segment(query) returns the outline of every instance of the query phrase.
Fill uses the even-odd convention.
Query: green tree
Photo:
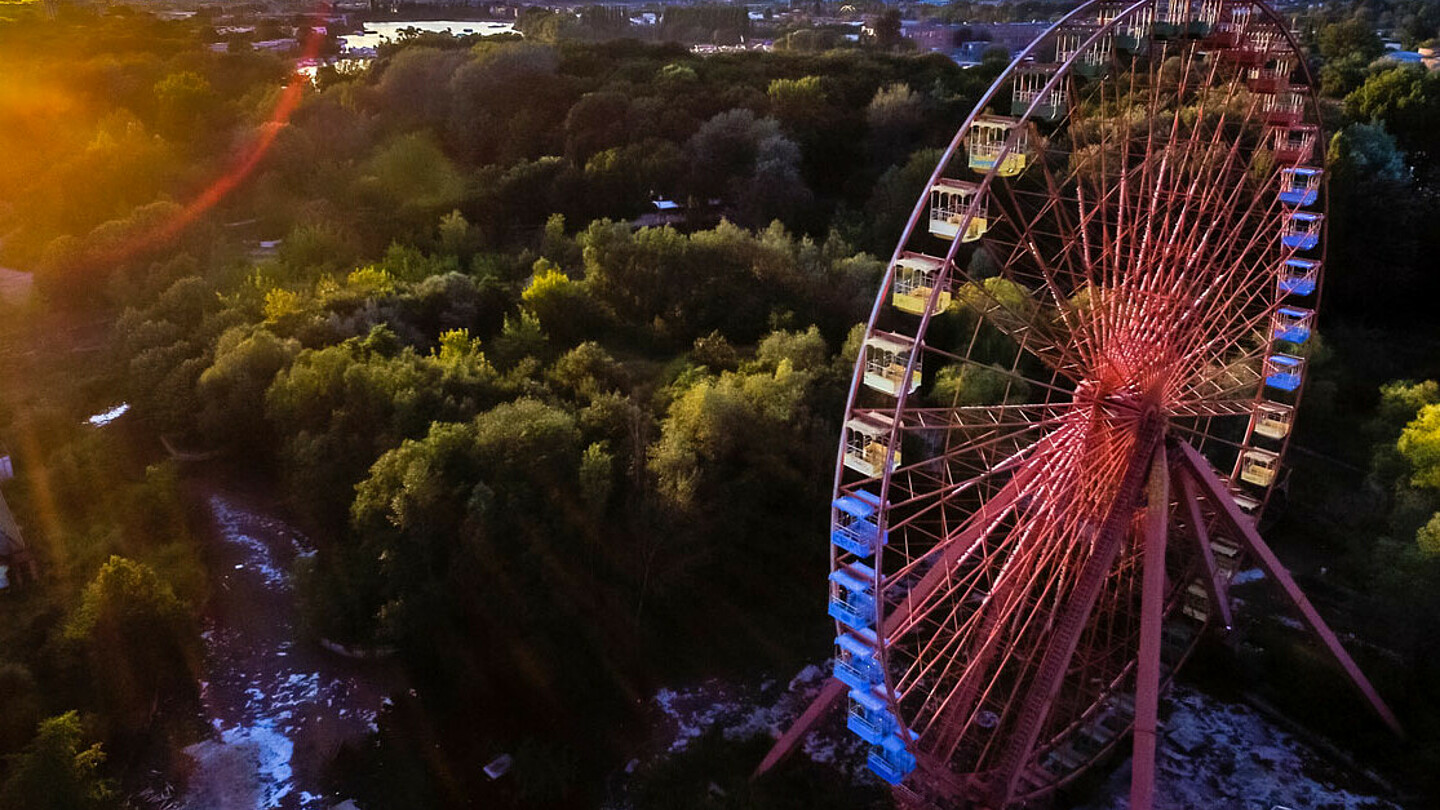
[[[22,745],[34,735],[41,711],[40,700],[42,696],[35,679],[28,668],[18,663],[0,662],[0,705],[5,706],[5,711],[0,714],[0,756],[18,751]]]
[[[565,118],[564,125],[566,147],[565,154],[577,163],[582,164],[596,153],[608,148],[624,145],[628,134],[628,119],[631,103],[629,96],[622,93],[606,91],[586,94],[571,107]]]
[[[1403,430],[1396,446],[1403,458],[1409,462],[1412,472],[1410,482],[1413,486],[1440,490],[1440,404],[1429,404],[1421,408],[1415,418]]]
[[[594,301],[583,283],[573,281],[553,263],[541,257],[534,264],[534,275],[521,296],[522,303],[539,321],[541,328],[560,346],[573,344],[585,336],[594,334],[599,323],[599,313]]]
[[[560,357],[549,372],[548,379],[560,390],[576,396],[583,401],[589,401],[601,395],[626,389],[629,382],[627,372],[600,345],[592,341],[586,341]]]
[[[212,364],[199,377],[196,390],[201,409],[198,420],[200,428],[212,441],[246,444],[252,448],[269,444],[262,440],[267,431],[264,415],[264,396],[277,374],[288,365],[299,350],[298,341],[280,339],[265,328],[235,327],[222,334],[217,343]]]
[[[107,714],[127,730],[148,726],[162,697],[192,698],[199,651],[198,629],[190,611],[148,565],[113,555],[84,589],[79,605],[64,627],[64,639],[72,645],[93,679],[97,697]]]
[[[1368,62],[1380,56],[1384,51],[1384,45],[1375,30],[1374,23],[1363,14],[1354,16],[1342,21],[1325,25],[1319,32],[1319,50],[1326,60],[1342,59],[1348,57],[1357,57]]]
[[[1346,112],[1356,120],[1384,123],[1385,127],[1413,157],[1424,163],[1440,159],[1440,148],[1436,147],[1435,133],[1440,130],[1440,73],[1429,71],[1419,66],[1400,66],[1379,71],[1371,75],[1362,86],[1345,98]]]
[[[158,108],[158,129],[168,136],[184,136],[194,129],[208,123],[217,100],[210,83],[203,77],[192,71],[184,71],[168,75],[153,86]]]
[[[792,131],[805,131],[816,125],[826,110],[827,103],[820,77],[811,75],[796,79],[775,79],[770,82],[767,93],[771,113],[783,124]]]
[[[706,121],[687,144],[686,149],[692,160],[692,180],[697,194],[707,197],[723,194],[739,208],[746,223],[752,225],[763,225],[773,218],[791,215],[810,199],[810,193],[799,173],[800,152],[796,144],[781,133],[777,120],[770,118],[756,118],[750,110],[741,108],[721,113]]]
[[[441,211],[451,209],[461,199],[464,189],[464,181],[455,166],[432,139],[422,133],[400,136],[381,147],[366,164],[359,186],[360,193],[379,207],[385,217],[399,216],[417,224],[434,222]]]
[[[84,747],[85,734],[79,716],[73,711],[40,722],[35,738],[9,763],[8,776],[0,790],[0,805],[10,810],[104,810],[120,807],[116,793],[108,781],[100,777],[99,770],[106,758],[98,742]]]
[[[597,515],[603,514],[608,504],[614,484],[614,455],[608,451],[606,442],[597,442],[589,445],[582,455],[579,467],[580,491],[585,504]]]
[[[891,8],[886,10],[872,20],[873,40],[876,47],[886,51],[892,51],[899,47],[904,40],[902,33],[901,14],[898,9]]]
[[[924,98],[904,83],[893,83],[878,88],[866,109],[866,119],[869,130],[871,149],[879,166],[888,166],[897,162],[908,154],[924,123],[925,111]]]

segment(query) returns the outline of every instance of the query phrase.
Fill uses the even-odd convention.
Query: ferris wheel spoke
[[[1179,401],[1169,410],[1173,418],[1206,418],[1244,416],[1248,417],[1254,409],[1253,396],[1244,398],[1224,399],[1206,398],[1189,401]]]

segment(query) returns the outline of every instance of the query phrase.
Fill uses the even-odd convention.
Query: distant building
[[[37,576],[33,559],[28,551],[19,527],[2,495],[0,495],[0,591],[5,591],[17,584],[21,576],[33,579]],[[0,461],[0,474],[10,469],[10,456],[4,456]]]

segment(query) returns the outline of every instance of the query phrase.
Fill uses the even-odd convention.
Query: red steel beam
[[[755,771],[751,778],[759,777],[773,768],[786,758],[839,698],[847,693],[848,687],[844,682],[832,677],[825,684],[815,699],[792,725],[775,743]]]
[[[1194,485],[1188,475],[1181,473],[1177,476],[1182,494],[1182,501],[1186,504],[1188,520],[1193,530],[1192,535],[1198,544],[1204,573],[1203,579],[1213,610],[1219,612],[1225,633],[1231,631],[1234,625],[1228,594],[1228,582],[1218,569],[1206,524],[1201,511]]]
[[[1141,415],[1133,448],[1114,500],[1096,538],[1091,552],[1065,605],[1056,619],[1053,632],[1021,705],[1020,714],[1010,733],[989,786],[995,806],[1006,807],[1014,795],[1020,777],[1027,766],[1045,721],[1064,681],[1064,676],[1124,539],[1131,529],[1136,502],[1161,435],[1164,420],[1152,409]]]
[[[948,573],[966,550],[987,533],[1008,513],[1036,473],[1041,463],[1032,458],[1021,470],[1017,471],[995,496],[986,501],[967,521],[940,546],[930,552],[940,549],[940,558],[884,619],[881,641],[902,634],[906,629],[905,622],[945,580]]]
[[[1147,490],[1147,507],[1144,526],[1144,548],[1141,607],[1141,629],[1137,669],[1131,793],[1130,810],[1152,810],[1155,779],[1156,733],[1160,682],[1160,655],[1166,584],[1165,557],[1170,495],[1169,474],[1164,442],[1157,446],[1152,460]]]
[[[1265,572],[1281,587],[1311,630],[1329,651],[1356,688],[1388,726],[1402,738],[1405,734],[1398,720],[1317,612],[1290,575],[1247,518],[1242,514],[1217,474],[1198,450],[1185,442],[1177,442],[1183,460],[1188,468],[1187,472],[1200,487],[1219,515],[1239,536]]]

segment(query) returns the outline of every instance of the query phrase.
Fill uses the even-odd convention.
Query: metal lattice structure
[[[1398,730],[1394,718],[1254,529],[1275,487],[1305,378],[1324,253],[1324,192],[1316,108],[1302,57],[1281,18],[1261,3],[1223,0],[1094,0],[1072,11],[1018,55],[958,129],[899,240],[857,359],[836,466],[829,610],[837,625],[836,677],[761,767],[771,767],[833,700],[849,696],[848,727],[872,746],[868,765],[912,804],[999,808],[1039,798],[1071,781],[1131,734],[1135,743],[1132,807],[1150,807],[1158,694],[1208,626],[1231,627],[1228,578],[1243,565],[1258,564],[1276,581],[1382,717]]]

